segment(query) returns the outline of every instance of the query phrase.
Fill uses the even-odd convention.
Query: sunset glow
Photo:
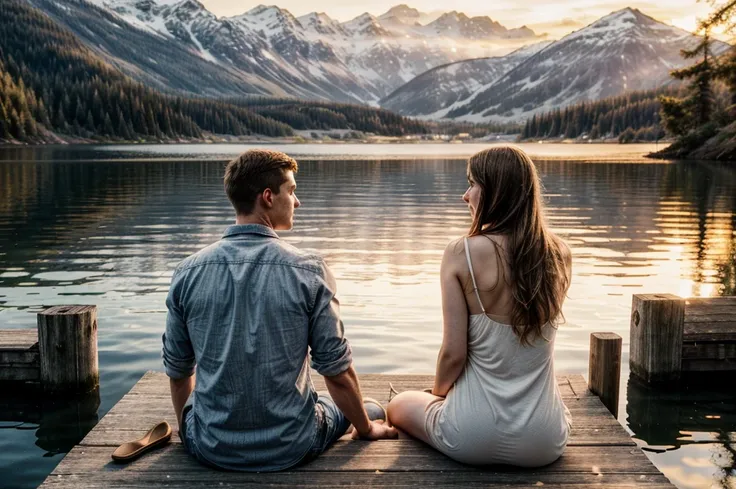
[[[322,12],[339,21],[347,21],[365,12],[379,16],[394,6],[404,3],[425,13],[456,11],[472,16],[488,16],[509,28],[527,25],[540,34],[546,33],[557,38],[580,28],[613,11],[628,7],[636,8],[656,19],[690,31],[697,30],[698,19],[705,17],[711,8],[707,3],[694,0],[672,0],[665,4],[646,1],[633,1],[575,0],[571,1],[549,0],[533,0],[522,4],[504,1],[489,3],[472,0],[457,0],[449,6],[445,2],[422,0],[407,3],[402,0],[376,0],[368,2],[339,2],[335,0],[325,0],[315,3],[306,3],[296,0],[282,0],[273,3],[297,16],[314,11]],[[238,15],[260,4],[258,0],[247,2],[237,2],[233,0],[202,0],[203,5],[218,16]]]

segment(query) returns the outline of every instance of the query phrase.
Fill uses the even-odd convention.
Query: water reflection
[[[702,382],[689,384],[696,387],[667,390],[648,388],[634,379],[629,379],[627,399],[627,423],[635,438],[644,443],[643,448],[658,467],[680,488],[714,488],[733,489],[736,485],[736,393],[733,388],[732,378],[725,378],[720,382]]]
[[[160,338],[165,318],[164,301],[173,268],[184,257],[218,239],[233,215],[222,189],[223,161],[70,162],[72,152],[47,148],[41,158],[55,161],[0,161],[0,328],[33,327],[36,311],[54,304],[95,303],[99,311],[99,348],[103,405],[100,415],[120,398],[145,371],[160,369]],[[725,165],[701,163],[592,163],[581,161],[537,161],[547,195],[550,225],[568,241],[574,253],[574,278],[564,312],[567,320],[557,335],[555,364],[560,373],[586,373],[590,332],[613,331],[624,337],[624,368],[627,364],[629,319],[632,293],[673,293],[687,296],[733,294],[736,287],[736,169]],[[297,178],[301,202],[294,231],[282,235],[289,243],[324,255],[337,276],[343,316],[359,372],[432,373],[441,337],[439,268],[442,252],[450,239],[464,234],[471,222],[461,198],[466,184],[463,160],[303,160]],[[686,450],[704,450],[705,444],[686,444],[672,436],[663,445],[681,447],[656,457],[673,457],[667,470],[691,476],[699,469],[687,466],[684,457],[699,458]],[[629,413],[630,418],[642,420],[634,430],[652,446],[660,442],[645,432],[648,416]],[[681,417],[665,418],[671,434],[681,431]],[[2,454],[0,472],[19,462]],[[30,466],[37,454],[27,451],[18,456]]]
[[[151,351],[142,351],[139,358],[151,368],[158,368],[155,333],[161,327],[163,298],[173,266],[185,256],[216,240],[233,217],[222,190],[223,162],[71,162],[62,160],[53,162],[0,163],[0,308],[6,325],[22,325],[39,306],[77,301],[97,303],[107,326],[99,333],[112,350],[131,338],[120,336],[120,328],[139,328],[150,334]],[[546,188],[550,223],[572,245],[576,271],[565,312],[568,322],[558,340],[558,369],[585,372],[588,332],[606,328],[627,337],[630,294],[638,292],[669,292],[687,296],[732,293],[734,286],[736,171],[724,165],[680,163],[670,165],[541,161],[537,162]],[[470,222],[460,197],[465,189],[463,160],[361,161],[304,161],[297,177],[303,206],[297,212],[297,228],[283,237],[295,245],[323,254],[338,276],[344,312],[355,347],[371,354],[356,360],[374,371],[431,371],[439,338],[440,322],[438,273],[442,251],[451,238],[464,234]],[[399,360],[389,349],[398,340],[410,345]]]
[[[66,453],[83,439],[86,435],[96,424],[98,420],[98,409],[100,405],[100,396],[99,389],[72,400],[51,400],[40,394],[21,394],[15,393],[11,396],[4,396],[0,403],[0,429],[10,429],[31,430],[35,431],[36,440],[35,445],[44,451],[43,457]]]

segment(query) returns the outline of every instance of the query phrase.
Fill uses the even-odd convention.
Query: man
[[[222,239],[184,260],[175,270],[167,300],[168,316],[163,342],[163,362],[170,381],[172,399],[182,440],[190,453],[205,465],[231,470],[256,471],[278,471],[315,458],[348,430],[350,422],[354,426],[353,437],[373,440],[398,436],[396,430],[382,423],[386,412],[374,400],[363,401],[351,356],[351,349],[343,334],[333,275],[320,257],[301,251],[279,239],[275,231],[292,229],[294,210],[301,205],[295,193],[297,162],[282,152],[252,149],[229,163],[225,171],[225,191],[236,212],[236,224],[227,228]],[[309,347],[312,367],[323,376],[331,397],[317,395],[310,379]]]

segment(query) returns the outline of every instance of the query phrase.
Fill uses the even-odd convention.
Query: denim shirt
[[[163,361],[167,375],[176,380],[196,374],[191,423],[187,428],[186,438],[192,440],[200,457],[211,464],[225,469],[249,471],[269,471],[287,468],[299,462],[310,448],[316,434],[315,404],[317,397],[310,376],[309,347],[312,367],[322,375],[333,376],[345,371],[352,363],[350,346],[344,337],[334,277],[320,257],[299,250],[281,240],[271,228],[260,225],[234,225],[227,229],[222,239],[184,260],[175,270],[166,302],[168,313],[163,343]]]

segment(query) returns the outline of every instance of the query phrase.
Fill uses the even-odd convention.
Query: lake
[[[6,399],[0,403],[0,474],[3,487],[35,488],[94,423],[115,404],[147,370],[162,370],[160,354],[165,315],[164,301],[173,269],[181,259],[218,239],[234,217],[221,186],[225,161],[250,145],[127,145],[123,146],[16,148],[0,149],[0,328],[32,328],[37,310],[56,304],[97,304],[99,317],[100,399],[85,416],[49,405],[14,406]],[[556,345],[556,372],[587,374],[589,335],[595,331],[615,331],[625,339],[619,421],[630,430],[656,465],[680,488],[736,488],[736,392],[732,385],[680,393],[652,392],[628,381],[628,338],[631,297],[634,293],[673,293],[685,296],[736,294],[736,167],[706,162],[663,162],[641,158],[656,145],[616,145],[522,144],[533,157],[544,182],[550,226],[569,243],[574,255],[574,275]],[[301,201],[294,230],[281,235],[287,242],[323,255],[337,277],[343,319],[359,373],[433,373],[441,337],[439,265],[446,243],[466,232],[471,221],[461,197],[466,188],[465,158],[487,144],[315,145],[268,145],[299,157],[298,195]]]

